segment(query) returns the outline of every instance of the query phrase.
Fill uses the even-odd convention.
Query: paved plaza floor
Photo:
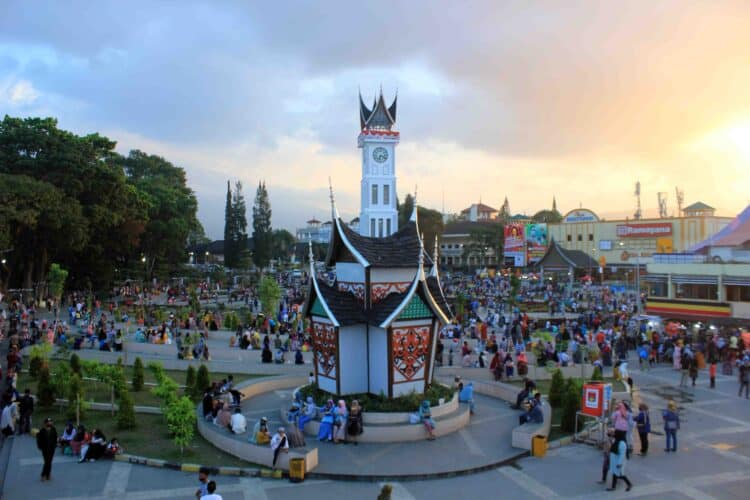
[[[633,376],[644,400],[649,403],[655,432],[661,432],[660,411],[665,405],[665,397],[673,397],[681,407],[682,428],[678,435],[679,449],[677,453],[663,453],[663,435],[651,434],[651,451],[647,457],[633,456],[627,465],[627,473],[634,484],[632,491],[605,492],[603,486],[596,483],[601,470],[601,452],[585,445],[572,445],[552,450],[542,459],[524,458],[511,465],[468,476],[422,481],[390,481],[394,488],[393,499],[453,499],[477,497],[530,498],[641,498],[676,499],[747,498],[750,487],[750,401],[738,398],[736,377],[719,376],[716,390],[709,389],[705,371],[698,378],[699,387],[676,390],[680,374],[663,365],[647,373],[634,372]],[[51,483],[39,483],[41,458],[30,437],[13,438],[3,499],[76,499],[98,498],[129,499],[192,498],[196,487],[196,474],[107,461],[79,464],[66,457],[56,456]],[[224,499],[290,499],[302,496],[307,499],[350,498],[376,498],[381,483],[322,480],[308,480],[299,486],[280,480],[220,476],[215,478]],[[403,452],[398,463],[432,464],[452,455],[470,455],[473,446],[458,435],[433,442],[397,446],[422,448],[409,457]],[[334,460],[338,465],[354,472],[365,471],[368,464],[368,449],[364,446],[329,446],[320,449],[322,461]],[[496,444],[480,438],[475,444],[482,452]],[[483,400],[475,417],[476,421],[487,418]],[[466,381],[471,374],[453,366],[448,373],[461,373]],[[394,463],[398,454],[386,454]]]

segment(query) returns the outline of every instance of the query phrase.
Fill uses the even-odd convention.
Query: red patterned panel
[[[396,370],[408,381],[412,380],[424,365],[429,356],[430,340],[430,326],[418,326],[416,327],[410,327],[394,328],[392,331],[392,351],[394,369]]]
[[[371,299],[373,303],[376,303],[383,299],[392,293],[403,293],[407,291],[412,283],[410,282],[385,282],[381,283],[374,283],[371,288],[372,292],[372,296]]]
[[[357,299],[364,302],[365,288],[364,283],[338,281],[338,290],[342,292],[348,292],[354,294]]]
[[[330,378],[331,371],[335,369],[337,362],[337,343],[335,327],[331,325],[315,322],[313,324],[312,347],[315,361],[317,364],[319,373]]]

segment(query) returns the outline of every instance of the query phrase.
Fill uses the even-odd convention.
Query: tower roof
[[[336,229],[333,233],[326,262],[329,266],[333,265],[338,258],[343,247],[353,256],[355,260],[365,267],[416,267],[418,263],[420,243],[416,221],[410,221],[396,232],[387,237],[379,238],[366,237],[361,235],[337,219]]]
[[[360,110],[360,122],[362,130],[368,130],[372,129],[381,130],[386,130],[390,131],[395,123],[396,118],[397,100],[396,95],[390,107],[386,106],[381,88],[379,96],[372,105],[372,110],[365,105],[360,92],[359,98]]]

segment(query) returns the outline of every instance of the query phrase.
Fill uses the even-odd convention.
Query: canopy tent
[[[740,246],[750,242],[750,205],[748,205],[739,215],[717,233],[689,249],[689,253],[706,253],[710,247],[731,247]]]

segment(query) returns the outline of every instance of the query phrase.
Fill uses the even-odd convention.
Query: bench
[[[528,423],[515,427],[512,432],[512,447],[530,451],[532,446],[532,440],[534,436],[541,436],[548,437],[550,433],[552,411],[548,401],[542,400],[543,423]]]

